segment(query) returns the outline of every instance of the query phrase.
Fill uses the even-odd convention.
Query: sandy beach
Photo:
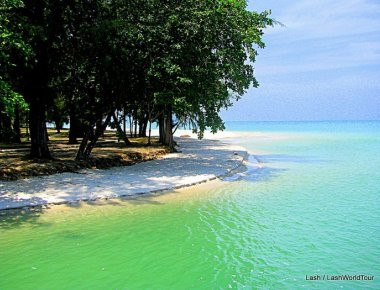
[[[217,135],[218,139],[209,139],[216,136],[207,134],[205,139],[197,140],[191,132],[182,130],[177,132],[176,136],[191,135],[191,138],[177,137],[180,152],[167,155],[163,158],[126,167],[117,167],[106,170],[82,170],[78,173],[64,173],[47,176],[30,178],[18,181],[0,182],[0,210],[51,204],[60,204],[91,200],[104,199],[126,196],[132,196],[155,192],[168,191],[205,182],[227,174],[240,166],[249,154],[243,147],[223,141],[223,139],[235,137],[232,133],[222,133]]]

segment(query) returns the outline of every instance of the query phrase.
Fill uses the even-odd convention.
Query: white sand
[[[107,170],[83,170],[79,173],[64,173],[47,176],[30,178],[17,181],[0,182],[0,209],[6,209],[49,204],[57,204],[114,197],[129,196],[152,192],[166,191],[196,184],[220,177],[239,167],[247,156],[247,151],[238,145],[228,144],[224,142],[210,139],[199,140],[192,138],[180,138],[176,140],[180,147],[181,153],[169,154],[161,159],[140,163],[132,166],[111,168]],[[234,138],[234,134],[221,133],[217,136],[208,135],[205,137]],[[178,136],[191,133],[184,131],[180,131],[175,134]]]

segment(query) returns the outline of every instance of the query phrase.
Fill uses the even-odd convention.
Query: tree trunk
[[[140,117],[138,121],[138,136],[140,137],[144,137],[142,136],[143,132],[142,134],[143,126],[143,117]]]
[[[140,131],[141,131],[141,137],[146,137],[147,135],[146,133],[148,125],[149,118],[147,114],[142,120],[142,123],[141,127],[142,127]]]
[[[76,135],[73,130],[73,124],[70,120],[69,138],[69,140],[68,144],[78,144],[77,136]]]
[[[17,143],[21,143],[21,139],[20,122],[20,110],[18,106],[16,106],[15,111],[15,116],[14,120],[13,127],[15,133],[14,140]]]
[[[174,147],[174,140],[172,131],[173,127],[172,114],[171,109],[168,109],[166,113],[165,120],[165,132],[164,145],[168,146],[170,150],[170,152],[174,152],[176,151]]]
[[[164,115],[162,114],[160,114],[159,118],[158,116],[159,133],[159,142],[162,144],[164,144],[165,140],[165,128]]]
[[[33,158],[41,158],[50,159],[51,157],[47,142],[48,140],[46,124],[45,109],[44,102],[41,102],[40,98],[36,97],[31,98],[30,107],[29,121],[31,141],[31,147],[30,156]]]
[[[15,140],[15,133],[12,127],[12,121],[10,117],[6,114],[1,112],[1,108],[0,109],[0,141],[3,142],[14,142]]]
[[[50,141],[49,140],[48,131],[48,129],[46,125],[46,121],[45,123],[45,127],[44,125],[45,130],[46,142]]]
[[[138,121],[136,116],[134,123],[134,136],[136,139],[137,135],[137,123]]]
[[[83,138],[79,149],[76,158],[76,160],[87,160],[90,156],[93,149],[96,144],[97,141],[101,135],[102,135],[109,124],[114,111],[113,111],[107,115],[106,119],[102,125],[101,123],[101,119],[100,121],[96,127],[95,132],[94,134],[91,134],[91,130],[87,131]]]
[[[167,106],[164,110],[162,114],[158,117],[159,125],[160,143],[166,146],[168,146],[171,152],[176,152],[172,129],[173,129],[172,110],[171,106]]]
[[[78,142],[77,138],[78,136],[77,132],[78,130],[78,121],[76,117],[73,109],[71,109],[69,118],[70,120],[69,137],[69,144],[77,144]]]
[[[126,134],[126,114],[124,109],[123,114],[123,129],[125,136]]]
[[[122,136],[124,143],[125,141],[125,145],[127,146],[131,145],[131,143],[128,138],[124,131],[123,130],[121,126],[115,113],[114,112],[113,117],[118,133]]]
[[[83,137],[77,153],[76,158],[77,162],[79,160],[84,160],[85,158],[84,153],[89,139],[92,134],[93,136],[93,131],[92,133],[93,128],[89,128],[85,133]]]
[[[63,123],[60,118],[56,118],[54,121],[57,133],[60,133],[62,128],[63,128]]]
[[[81,138],[85,136],[83,135],[88,131],[85,127],[80,121],[77,116],[76,112],[72,107],[70,110],[70,120],[69,139],[69,144],[78,144],[77,138]]]
[[[148,141],[147,145],[150,146],[151,144],[151,123],[153,122],[149,121],[149,126],[148,137]]]
[[[149,118],[147,114],[144,114],[140,117],[139,122],[139,136],[141,137],[145,137],[147,136],[146,133],[148,122]]]
[[[132,139],[133,135],[133,123],[131,115],[128,116],[129,120],[129,125],[130,129],[129,127],[130,132],[130,136]]]
[[[30,133],[29,124],[29,120],[26,126],[26,133],[27,141],[30,141]]]
[[[50,62],[54,39],[57,35],[58,31],[63,27],[63,19],[62,14],[66,5],[56,5],[52,11],[51,17],[46,17],[46,10],[48,3],[45,1],[24,1],[28,19],[32,24],[43,29],[40,33],[46,37],[32,37],[32,48],[35,53],[34,57],[36,60],[29,68],[25,70],[24,81],[24,96],[30,107],[29,117],[29,122],[31,142],[31,147],[30,156],[36,158],[51,158],[47,142],[48,138],[46,128],[46,116],[45,116],[48,100],[51,96],[49,89],[49,82],[51,74],[51,67],[55,66]],[[54,25],[52,20],[50,19],[54,19]]]

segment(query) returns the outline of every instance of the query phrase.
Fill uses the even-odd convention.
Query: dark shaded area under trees
[[[259,86],[252,71],[258,48],[264,48],[262,37],[264,28],[273,23],[269,16],[269,11],[258,13],[247,10],[247,1],[233,0],[189,0],[173,1],[151,0],[144,1],[136,0],[113,1],[97,0],[76,1],[68,0],[0,0],[0,142],[20,142],[20,125],[29,126],[31,146],[30,156],[34,158],[50,158],[46,122],[54,122],[59,132],[65,122],[70,122],[69,143],[81,142],[76,156],[77,161],[88,159],[98,139],[109,125],[117,130],[117,135],[129,146],[129,137],[147,136],[150,144],[151,123],[159,124],[159,141],[174,151],[173,131],[179,126],[188,126],[202,138],[204,131],[209,128],[213,132],[224,129],[224,124],[219,115],[220,111],[231,106],[233,101],[239,99],[251,85]]]

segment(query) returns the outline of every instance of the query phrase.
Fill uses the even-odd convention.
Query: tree
[[[86,128],[77,156],[78,160],[88,158],[98,139],[109,124],[116,109],[120,108],[129,94],[131,88],[134,65],[131,61],[136,50],[130,48],[131,42],[129,41],[134,28],[129,26],[129,22],[118,17],[118,1],[111,3],[98,1],[94,1],[94,5],[89,9],[73,9],[72,17],[75,23],[81,24],[73,28],[79,38],[72,38],[69,45],[76,48],[75,67],[69,66],[68,73],[75,81],[73,85],[77,98],[76,105],[80,108],[81,116]],[[87,22],[75,21],[77,17]],[[76,15],[74,11],[81,11],[81,15]]]
[[[19,108],[23,106],[21,94],[30,107],[31,157],[50,158],[46,130],[46,119],[53,120],[59,130],[67,115],[70,120],[69,143],[77,143],[78,136],[82,138],[77,155],[78,160],[88,158],[98,139],[110,123],[116,127],[120,136],[129,144],[125,127],[120,125],[129,115],[131,136],[146,136],[146,131],[153,121],[159,124],[160,142],[175,151],[173,132],[183,124],[190,125],[200,138],[208,127],[213,132],[225,129],[219,114],[222,109],[231,106],[234,100],[239,99],[249,87],[258,85],[253,73],[253,66],[258,48],[264,48],[262,40],[263,28],[273,24],[268,12],[259,13],[247,11],[246,0],[184,0],[178,1],[140,0],[89,0],[83,1],[53,0],[39,1],[3,0],[6,9],[2,9],[1,36],[7,48],[0,56],[2,74],[0,81],[2,96],[0,106],[1,112],[0,127],[13,128],[9,121],[13,119],[15,129]],[[115,112],[123,112],[122,121]]]
[[[220,109],[230,107],[233,99],[239,99],[250,85],[257,86],[258,84],[253,74],[253,64],[257,54],[256,47],[264,47],[261,37],[263,33],[262,29],[272,24],[272,20],[268,18],[269,12],[259,13],[246,11],[246,1],[197,1],[185,0],[178,2],[167,2],[165,6],[157,3],[155,9],[152,9],[155,29],[151,29],[152,25],[147,33],[153,41],[148,46],[151,60],[148,72],[149,83],[158,97],[158,104],[162,113],[159,118],[160,136],[160,141],[174,150],[173,132],[173,114],[178,122],[189,122],[201,139],[205,130],[208,126],[214,132],[225,127],[219,115]]]
[[[64,123],[68,123],[68,117],[67,106],[65,98],[62,94],[58,94],[53,100],[53,104],[52,104],[48,107],[47,116],[47,120],[55,123],[55,126],[58,134],[59,133],[63,127]]]
[[[9,24],[11,20],[11,11],[21,8],[23,5],[22,1],[16,0],[2,0],[0,3],[0,43],[1,47],[0,52],[0,142],[20,141],[19,122],[19,115],[20,111],[27,111],[28,107],[24,99],[16,90],[17,82],[13,81],[17,78],[14,73],[15,69],[15,62],[16,58],[26,60],[31,54],[30,47],[24,42],[20,34],[9,29]],[[12,126],[12,118],[14,122]]]
[[[29,123],[31,138],[31,149],[30,153],[31,157],[42,158],[50,158],[50,154],[47,142],[46,117],[46,113],[48,105],[54,97],[54,89],[51,83],[56,61],[59,57],[58,44],[62,39],[64,31],[63,15],[68,1],[52,0],[46,1],[32,0],[23,2],[17,1],[20,5],[9,7],[7,14],[8,18],[7,29],[20,37],[31,52],[29,57],[25,59],[14,57],[17,61],[15,63],[20,76],[20,83],[17,90],[25,99],[29,106]]]

